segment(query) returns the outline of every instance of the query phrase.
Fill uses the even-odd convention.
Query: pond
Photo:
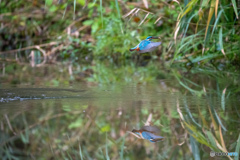
[[[52,86],[26,85],[19,84],[14,86],[2,85],[0,89],[0,112],[1,116],[0,149],[0,156],[4,159],[125,159],[210,159],[210,157],[230,159],[239,159],[240,137],[239,81],[238,76],[230,73],[217,73],[196,71],[180,73],[180,71],[161,71],[164,75],[168,74],[172,76],[157,79],[148,83],[135,82],[104,84],[98,85],[91,83],[80,82],[67,85]],[[164,138],[155,143],[149,142],[155,138],[143,139],[133,133],[133,129],[139,130],[146,125],[158,128],[160,132],[153,132],[156,130],[141,130]]]

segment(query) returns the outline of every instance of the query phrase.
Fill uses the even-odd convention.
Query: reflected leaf
[[[238,153],[238,155],[234,157],[234,160],[238,160],[239,159],[240,149],[240,133],[237,141],[237,145],[236,148],[235,153]]]
[[[191,136],[190,137],[190,143],[192,150],[193,155],[195,160],[200,160],[200,156],[199,149],[198,145],[195,139]]]
[[[216,152],[217,151],[217,147],[218,148],[216,143],[215,140],[214,136],[213,135],[210,131],[206,131],[206,133],[210,142]]]
[[[81,127],[83,122],[83,119],[82,118],[78,118],[75,122],[70,123],[70,125],[68,127],[69,129]]]
[[[109,132],[110,130],[110,125],[108,124],[104,125],[106,126],[101,127],[101,132],[105,133],[103,132]]]
[[[225,110],[225,97],[226,89],[228,88],[225,88],[222,93],[221,100],[221,106],[223,110],[224,112]]]

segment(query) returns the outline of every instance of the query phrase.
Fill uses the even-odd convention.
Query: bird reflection
[[[153,143],[160,141],[161,141],[165,138],[163,137],[158,135],[160,131],[158,127],[154,126],[143,126],[142,128],[138,130],[134,129],[130,133],[137,137],[137,138],[142,139],[146,139]]]

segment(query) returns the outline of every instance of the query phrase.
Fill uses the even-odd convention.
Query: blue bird
[[[128,50],[133,51],[135,50],[139,52],[137,53],[142,53],[151,52],[157,48],[161,43],[162,42],[151,42],[152,39],[159,39],[158,37],[150,36],[148,37],[144,40],[139,43],[136,47],[130,49]]]
[[[165,138],[161,136],[156,135],[161,131],[155,126],[143,126],[142,128],[138,130],[134,129],[133,128],[132,133],[137,134],[135,135],[139,135],[137,137],[141,139],[146,139],[153,143],[160,141],[161,141]]]

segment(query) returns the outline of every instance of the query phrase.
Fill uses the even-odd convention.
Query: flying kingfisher
[[[143,126],[142,128],[138,130],[134,129],[132,131],[133,134],[135,134],[135,136],[141,139],[146,139],[153,143],[160,141],[161,141],[165,138],[161,136],[156,135],[159,134],[160,130],[155,126]]]
[[[142,53],[151,52],[157,48],[161,43],[162,42],[151,42],[152,39],[159,39],[159,37],[149,36],[144,40],[142,41],[135,47],[128,50],[133,51],[135,50],[139,52],[137,53]]]

